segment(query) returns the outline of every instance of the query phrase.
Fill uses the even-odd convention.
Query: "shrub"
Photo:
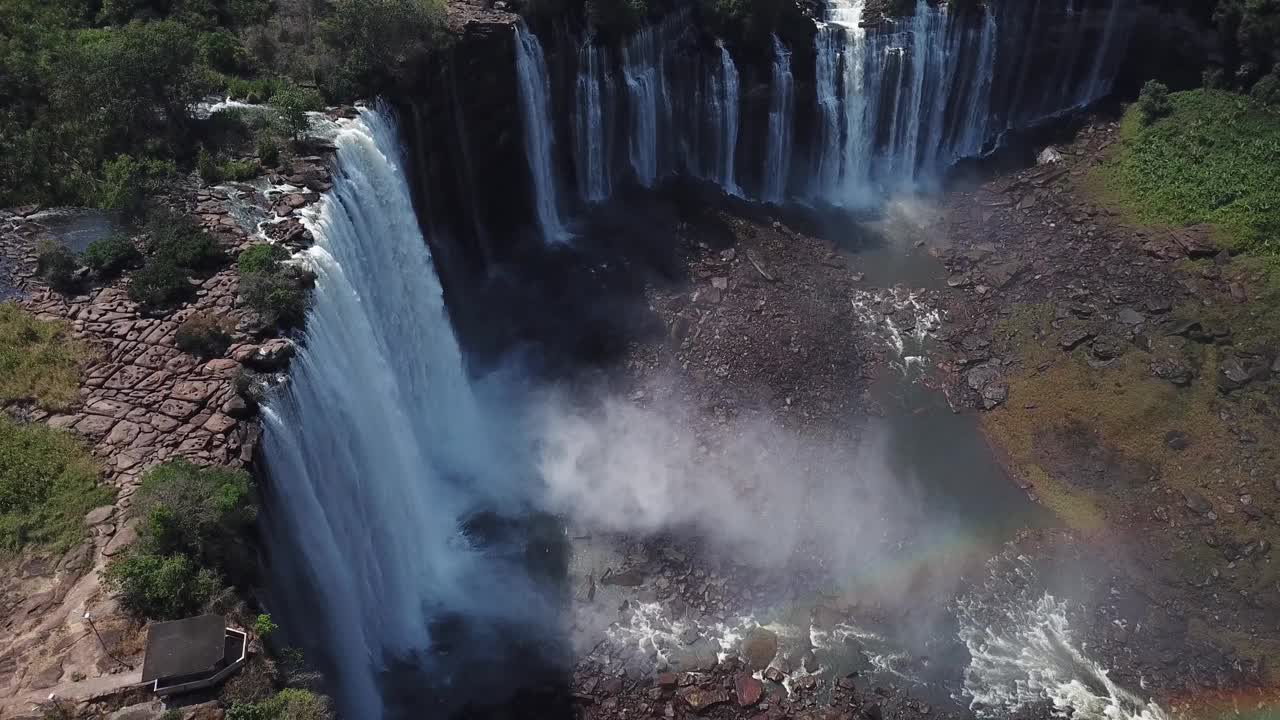
[[[67,550],[85,537],[84,516],[92,508],[109,503],[113,493],[98,483],[98,469],[91,455],[73,436],[41,424],[19,425],[0,414],[0,551],[15,552],[29,544],[46,545],[59,552]]]
[[[170,260],[158,257],[149,262],[131,277],[128,288],[128,296],[146,311],[151,312],[172,308],[183,302],[192,294],[193,290],[185,272]]]
[[[243,303],[255,311],[266,323],[288,327],[297,325],[303,321],[308,302],[305,284],[308,276],[297,268],[284,268],[275,273],[253,273],[242,277],[240,281],[240,296]]]
[[[265,273],[272,274],[279,271],[281,262],[288,259],[290,255],[287,249],[282,246],[270,243],[259,243],[251,246],[242,252],[237,261],[238,268],[243,276],[255,273]]]
[[[222,181],[221,169],[218,163],[212,154],[202,145],[199,149],[197,154],[196,167],[197,173],[203,182],[208,185],[216,185]]]
[[[80,367],[89,354],[86,346],[72,336],[66,323],[39,320],[13,303],[0,303],[0,407],[15,401],[34,401],[39,407],[49,410],[64,410],[78,399]]]
[[[280,147],[278,142],[274,138],[266,137],[262,137],[257,140],[257,152],[260,163],[266,167],[274,167],[278,166],[280,159]]]
[[[264,639],[268,637],[276,631],[278,627],[273,621],[269,614],[260,614],[255,618],[254,627],[254,632],[257,637]]]
[[[1268,106],[1280,106],[1280,68],[1277,68],[1256,82],[1250,92],[1251,97],[1261,104]]]
[[[1206,89],[1223,89],[1226,85],[1226,80],[1224,71],[1221,67],[1215,66],[1209,66],[1202,73],[1202,87]]]
[[[220,173],[224,181],[242,181],[252,179],[259,174],[257,163],[250,159],[243,160],[228,160],[220,166]]]
[[[323,108],[323,101],[318,92],[293,85],[287,85],[278,89],[271,100],[272,106],[280,116],[286,131],[296,142],[308,131],[310,124],[307,113]]]
[[[217,466],[200,467],[184,459],[175,459],[157,466],[144,475],[134,503],[134,514],[143,520],[138,534],[146,551],[162,555],[181,553],[200,558],[210,564],[218,564],[256,516],[256,506],[252,503],[253,484],[248,474],[242,470]]]
[[[95,241],[88,246],[83,256],[85,264],[102,278],[114,277],[122,271],[137,264],[143,258],[130,238],[124,234],[115,234],[110,237]]]
[[[199,227],[191,217],[171,210],[165,209],[152,213],[145,227],[145,231],[148,236],[147,251],[154,259],[167,261],[176,267],[195,272],[214,268],[224,260],[224,255],[212,238]]]
[[[149,197],[177,172],[173,161],[141,158],[120,154],[115,159],[106,161],[103,165],[103,177],[96,194],[96,205],[104,209],[116,210],[132,216],[142,212]]]
[[[201,359],[205,359],[224,356],[231,344],[233,324],[229,319],[216,317],[207,313],[195,313],[180,325],[176,331],[175,341],[178,348]]]
[[[1173,109],[1169,96],[1169,88],[1160,82],[1153,79],[1144,84],[1137,101],[1137,107],[1144,124],[1150,125],[1157,120],[1170,114]]]
[[[255,703],[234,703],[227,713],[227,720],[331,720],[335,717],[332,705],[327,698],[304,689],[286,688],[270,699]]]
[[[247,68],[249,61],[249,55],[235,34],[224,30],[219,30],[202,34],[197,41],[197,49],[198,55],[205,65],[217,71],[225,73],[235,73]]]
[[[341,60],[331,92],[340,97],[372,96],[393,82],[404,68],[411,65],[415,58],[447,41],[446,24],[446,4],[444,0],[337,0],[332,3],[330,15],[322,22],[321,31],[325,42]]]
[[[37,245],[37,275],[52,288],[60,292],[66,293],[74,291],[78,285],[76,274],[78,267],[78,262],[75,255],[63,245],[51,240],[44,240]]]
[[[125,555],[109,564],[103,575],[104,585],[119,594],[122,606],[137,617],[158,620],[176,619],[197,613],[218,590],[220,585],[217,575],[212,570],[199,568],[189,557],[181,554],[159,555],[132,548]]]

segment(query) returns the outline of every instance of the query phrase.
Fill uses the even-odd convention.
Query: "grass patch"
[[[91,509],[109,503],[114,493],[97,483],[98,469],[93,459],[73,436],[41,425],[19,425],[0,415],[0,552],[14,552],[29,544],[45,545],[57,552],[65,551],[85,537],[83,517]]]
[[[1122,208],[1132,218],[1143,223],[1182,226],[1209,222],[1219,230],[1218,239],[1230,249],[1257,252],[1280,260],[1280,117],[1246,96],[1224,91],[1202,89],[1170,94],[1171,113],[1146,125],[1138,106],[1130,107],[1121,124],[1121,142],[1111,157],[1098,168],[1090,184],[1108,202]]]
[[[39,320],[13,303],[0,303],[0,406],[16,401],[33,401],[42,408],[55,411],[65,409],[74,403],[78,397],[80,367],[89,355],[88,347],[73,338],[66,323]]]

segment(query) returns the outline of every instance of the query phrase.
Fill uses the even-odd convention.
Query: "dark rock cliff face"
[[[958,157],[983,152],[1007,130],[1035,125],[1100,99],[1116,88],[1127,94],[1152,76],[1196,77],[1213,47],[1205,10],[1194,0],[988,0],[984,8],[940,16],[934,3],[918,4],[912,17],[877,22],[862,35],[823,46],[813,23],[799,9],[777,33],[789,53],[794,88],[786,198],[825,202],[815,175],[830,170],[832,153],[842,151],[839,185],[848,185],[855,152],[884,154],[893,162],[868,170],[869,187],[883,187],[887,167],[911,180]],[[665,108],[654,142],[656,179],[688,174],[756,198],[763,188],[776,53],[772,40],[726,37],[724,44],[736,69],[736,123],[731,177],[723,178],[725,129],[711,118],[716,92],[724,93],[723,56],[710,20],[687,6],[674,23],[654,24],[653,38],[589,35],[580,16],[530,21],[545,50],[560,206],[571,216],[627,186],[648,185],[635,167],[635,53],[659,53]],[[482,283],[503,263],[523,262],[544,250],[536,229],[515,70],[515,15],[484,9],[461,23],[455,45],[425,64],[393,100],[401,115],[419,212],[435,251],[447,289],[462,282]],[[859,129],[846,117],[823,116],[821,53],[827,52],[826,92],[832,92],[831,72],[843,73],[856,44],[874,111]],[[584,75],[595,62],[594,75],[585,79],[598,88],[603,106],[594,159],[584,158],[582,92]],[[591,161],[603,167],[609,191],[588,187]],[[842,105],[854,96],[846,73],[836,91]],[[849,141],[853,132],[871,133],[863,144]]]

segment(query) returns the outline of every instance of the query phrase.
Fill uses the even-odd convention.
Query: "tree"
[[[109,564],[103,575],[104,584],[120,594],[122,605],[136,616],[156,620],[176,619],[198,612],[218,590],[220,584],[216,573],[211,570],[199,568],[190,558],[182,554],[160,555],[133,548],[122,557]]]
[[[287,132],[295,142],[300,140],[311,127],[307,112],[319,110],[324,103],[316,91],[303,89],[295,85],[287,85],[276,90],[271,100],[271,105],[279,114]]]
[[[400,71],[428,50],[444,41],[446,29],[444,0],[336,0],[328,17],[322,22],[321,31],[326,44],[342,59],[335,80],[334,94],[340,97],[370,96],[394,83]]]
[[[1144,124],[1150,125],[1157,120],[1170,114],[1173,109],[1168,87],[1159,81],[1151,80],[1144,84],[1137,101],[1137,106]]]

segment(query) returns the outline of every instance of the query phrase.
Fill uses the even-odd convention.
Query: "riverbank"
[[[1120,124],[1097,117],[1043,165],[994,178],[978,188],[950,194],[942,224],[958,246],[942,256],[951,274],[946,308],[956,323],[943,335],[951,350],[949,395],[957,405],[988,408],[981,424],[1019,483],[1077,533],[1071,542],[1095,569],[1089,576],[1112,578],[1113,615],[1091,629],[1097,647],[1116,659],[1115,680],[1140,680],[1177,712],[1196,716],[1235,701],[1243,712],[1276,695],[1267,662],[1276,655],[1276,577],[1270,554],[1279,537],[1274,513],[1280,505],[1274,336],[1267,329],[1274,312],[1268,269],[1262,260],[1221,250],[1214,227],[1144,226],[1104,188],[1122,142]]]

